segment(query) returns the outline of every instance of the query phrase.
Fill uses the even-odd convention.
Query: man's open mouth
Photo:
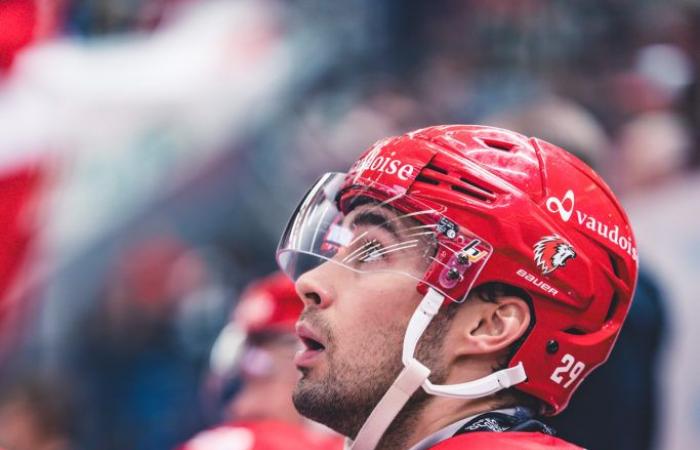
[[[305,324],[298,323],[296,329],[297,335],[304,347],[295,355],[294,361],[297,366],[302,367],[309,367],[313,365],[324,352],[326,348],[319,334]]]
[[[320,351],[325,350],[325,346],[319,342],[311,338],[305,337],[301,337],[300,335],[300,338],[302,342],[306,348],[312,351]]]

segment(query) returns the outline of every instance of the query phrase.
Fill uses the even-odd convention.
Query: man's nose
[[[322,308],[327,308],[335,301],[335,290],[333,286],[337,280],[337,276],[336,271],[339,267],[334,262],[325,262],[315,268],[306,272],[298,278],[295,285],[298,294],[304,303],[305,308],[313,307]]]

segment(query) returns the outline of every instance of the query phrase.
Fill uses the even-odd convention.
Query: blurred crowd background
[[[659,388],[642,407],[650,416],[643,437],[648,449],[694,449],[700,440],[699,305],[693,284],[700,271],[700,3],[694,0],[401,0],[0,0],[0,168],[30,167],[34,175],[29,257],[19,280],[3,300],[0,384],[0,439],[15,442],[17,450],[118,449],[170,449],[219,419],[217,409],[203,388],[211,347],[247,281],[275,270],[274,250],[287,218],[306,189],[322,172],[345,169],[363,149],[379,138],[438,123],[494,124],[541,137],[578,154],[596,168],[626,204],[636,230],[641,262],[656,303],[641,313],[638,341],[649,351],[644,376]],[[625,364],[616,374],[621,396],[634,397],[642,373]]]

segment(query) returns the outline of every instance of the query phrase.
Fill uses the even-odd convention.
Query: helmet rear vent
[[[430,169],[443,174],[446,175],[448,174],[448,171],[445,169],[435,165],[431,163],[429,163],[424,167]]]
[[[583,335],[587,334],[586,332],[578,328],[573,327],[565,330],[564,331],[565,333],[573,335]]]
[[[481,191],[482,194],[487,196],[491,198],[492,200],[495,195],[495,193],[491,190],[468,179],[461,177],[460,176],[460,181],[461,181],[472,187],[477,190]]]
[[[516,146],[516,144],[505,140],[500,139],[488,138],[480,138],[484,145],[497,150],[509,152]]]
[[[460,186],[455,184],[451,185],[451,189],[461,193],[478,199],[485,202],[491,202],[494,196],[492,192],[483,190],[476,186],[471,183],[467,182],[467,185]],[[463,179],[459,179],[462,181],[467,181]]]
[[[448,173],[447,170],[430,163],[423,168],[425,169],[419,173],[420,174],[416,177],[416,181],[427,183],[433,185],[439,185]],[[432,174],[430,171],[437,172]]]
[[[619,270],[618,261],[616,261],[615,257],[609,253],[608,254],[613,272],[618,278],[620,278],[620,274]]]
[[[435,185],[439,185],[439,181],[421,174],[420,174],[416,177],[416,181],[430,184]]]
[[[619,297],[617,293],[615,293],[612,298],[611,301],[610,306],[606,315],[604,322],[607,322],[612,319],[615,314],[617,311],[619,303]]]
[[[618,256],[611,252],[608,252],[608,256],[610,261],[612,271],[617,280],[614,280],[618,283],[623,283],[623,278],[621,272],[621,264],[623,268],[625,264],[621,262],[619,256]],[[613,318],[617,314],[620,305],[619,296],[620,293],[619,288],[615,291],[611,300],[609,308],[605,318],[605,322],[607,322]]]
[[[418,181],[436,186],[442,184],[448,186],[451,190],[478,200],[484,202],[490,203],[496,199],[496,195],[493,191],[478,184],[476,182],[463,177],[458,178],[449,174],[448,170],[433,163],[428,163],[417,177],[415,181]]]

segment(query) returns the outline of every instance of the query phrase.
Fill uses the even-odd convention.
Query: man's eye
[[[371,262],[379,260],[383,258],[383,247],[380,242],[375,239],[370,241],[365,241],[360,250],[357,256],[357,260],[363,263]]]

